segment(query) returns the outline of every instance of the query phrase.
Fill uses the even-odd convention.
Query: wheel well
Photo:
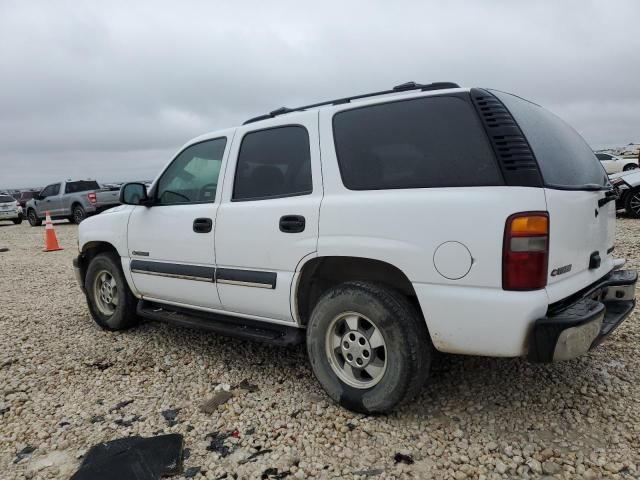
[[[81,275],[83,280],[84,280],[87,268],[93,258],[99,254],[107,252],[108,253],[112,253],[119,258],[120,256],[116,248],[111,244],[107,242],[95,241],[84,244],[81,254]]]
[[[296,301],[297,311],[301,324],[306,325],[315,305],[321,296],[326,290],[344,282],[357,280],[374,282],[396,290],[409,298],[420,313],[421,311],[414,288],[405,274],[398,268],[386,262],[367,258],[355,257],[317,257],[305,264],[301,272],[296,292]]]
[[[78,201],[74,201],[71,206],[71,210],[73,211],[73,209],[77,206],[79,206],[83,208],[81,203]]]

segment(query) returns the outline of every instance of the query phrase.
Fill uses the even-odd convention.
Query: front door
[[[35,201],[37,213],[39,217],[44,217],[48,211],[53,218],[61,214],[61,210],[60,183],[47,185],[40,193],[41,198]]]
[[[317,249],[319,210],[322,194],[317,111],[283,115],[275,125],[271,120],[267,129],[258,122],[237,128],[225,174],[223,198],[218,213],[216,232],[217,286],[224,309],[231,312],[283,321],[293,321],[290,302],[292,282],[297,266],[304,257],[315,253]]]
[[[190,145],[181,152],[166,169],[151,189],[152,206],[136,206],[130,218],[128,226],[128,246],[132,278],[136,288],[146,299],[162,302],[214,309],[221,306],[214,280],[215,264],[214,223],[221,193],[218,184],[221,168],[232,137],[220,137]]]

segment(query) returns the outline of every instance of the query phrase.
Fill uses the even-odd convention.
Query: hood
[[[631,170],[618,173],[610,175],[609,178],[610,180],[617,179],[622,179],[626,183],[633,187],[640,185],[640,170],[636,169],[635,170]]]

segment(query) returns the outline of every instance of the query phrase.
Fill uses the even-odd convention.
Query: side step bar
[[[305,333],[303,329],[297,327],[268,323],[242,318],[183,308],[140,300],[137,307],[137,314],[142,317],[153,320],[166,322],[185,327],[208,330],[226,336],[247,339],[279,346],[288,346],[300,344],[304,341]]]

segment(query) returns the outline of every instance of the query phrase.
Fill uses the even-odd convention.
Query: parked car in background
[[[0,194],[0,220],[12,221],[15,224],[20,224],[23,219],[23,214],[22,209],[20,205],[16,199],[12,196],[7,194]]]
[[[618,193],[616,204],[617,209],[624,209],[629,216],[636,218],[640,218],[640,170],[633,170],[616,174],[610,176],[610,181]]]
[[[26,212],[26,203],[37,195],[39,191],[37,190],[27,190],[20,192],[20,193],[17,199],[21,206],[24,212],[25,210]]]
[[[119,204],[119,190],[102,189],[96,180],[82,180],[74,181],[68,180],[47,185],[33,198],[26,203],[26,216],[31,226],[40,226],[48,210],[53,219],[66,219],[77,224],[81,223],[87,216],[98,213]]]
[[[625,171],[636,169],[639,167],[637,159],[619,157],[615,155],[607,153],[596,153],[596,156],[603,166],[608,174],[613,174]]]
[[[89,312],[101,328],[121,331],[145,317],[283,345],[305,341],[313,372],[330,397],[345,407],[363,413],[386,412],[418,393],[427,379],[434,350],[460,354],[526,358],[537,363],[571,359],[599,345],[634,309],[637,272],[623,269],[624,259],[614,257],[616,194],[591,149],[571,126],[540,106],[501,91],[462,88],[450,83],[419,85],[411,82],[389,90],[292,109],[283,108],[250,120],[240,126],[203,135],[184,145],[148,190],[143,183],[128,183],[121,188],[121,206],[83,222],[78,229],[79,255],[74,261],[76,277],[87,296]]]

